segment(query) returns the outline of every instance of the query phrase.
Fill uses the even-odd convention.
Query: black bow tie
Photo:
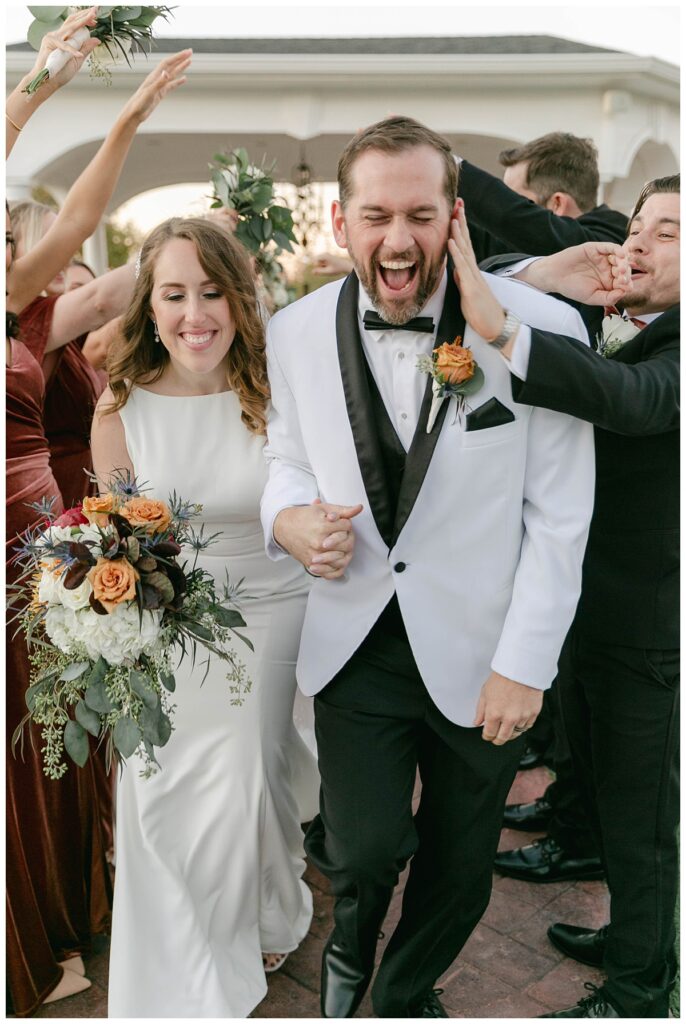
[[[363,323],[365,328],[370,331],[379,330],[396,330],[427,333],[433,333],[434,329],[434,320],[430,317],[416,317],[403,324],[397,325],[389,323],[379,316],[375,310],[366,310],[363,317]]]

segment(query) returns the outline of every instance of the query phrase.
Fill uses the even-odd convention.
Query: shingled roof
[[[424,54],[471,54],[475,55],[496,54],[615,53],[620,51],[590,45],[554,36],[540,35],[505,35],[501,36],[430,37],[308,38],[185,38],[157,37],[153,48],[159,52],[175,52],[191,46],[195,53],[272,54]],[[19,51],[31,49],[27,42],[9,45],[6,50]]]

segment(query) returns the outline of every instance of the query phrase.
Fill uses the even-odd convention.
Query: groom
[[[356,271],[281,311],[269,323],[268,355],[272,402],[267,450],[270,476],[261,505],[268,551],[275,559],[291,553],[316,577],[309,599],[297,667],[300,689],[313,696],[322,785],[319,813],[305,839],[309,857],[332,882],[335,927],[325,947],[322,970],[322,1016],[352,1017],[370,983],[380,928],[400,873],[411,858],[400,920],[385,950],[372,992],[375,1014],[384,1017],[446,1017],[433,986],[463,946],[488,904],[503,807],[521,754],[521,742],[509,743],[534,723],[578,599],[581,565],[593,500],[593,441],[590,427],[569,417],[513,403],[507,368],[497,351],[465,323],[446,257],[450,221],[458,211],[456,167],[447,141],[411,118],[392,117],[357,134],[341,155],[338,176],[340,198],[332,207],[335,238],[349,253]],[[499,344],[531,325],[584,339],[584,326],[574,309],[515,283],[487,278],[504,311]],[[430,430],[431,382],[417,367],[417,358],[462,336],[484,379],[462,408],[455,398],[445,399]],[[413,817],[412,801],[417,769],[422,781],[421,804]],[[462,350],[443,349],[452,364],[470,362]]]

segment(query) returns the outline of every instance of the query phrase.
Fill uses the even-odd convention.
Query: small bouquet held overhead
[[[123,761],[138,750],[148,775],[156,768],[155,748],[166,744],[172,732],[170,696],[175,689],[174,664],[183,657],[196,657],[198,645],[227,662],[227,704],[240,705],[251,684],[230,643],[235,634],[252,649],[250,641],[236,631],[246,623],[234,603],[237,590],[226,583],[219,595],[212,575],[197,565],[197,555],[217,539],[194,531],[190,522],[202,509],[172,494],[168,503],[142,495],[134,481],[124,474],[116,477],[108,494],[87,499],[55,520],[48,512],[42,527],[24,536],[16,558],[23,571],[10,599],[19,627],[26,635],[32,665],[31,684],[26,694],[28,713],[14,732],[13,747],[22,739],[24,725],[30,720],[42,728],[44,773],[57,780],[67,771],[64,752],[79,766],[85,765],[90,753],[89,734],[105,741],[108,766],[114,756]],[[183,546],[195,551],[193,564],[179,560]]]
[[[112,77],[106,65],[116,63],[121,56],[130,64],[129,54],[133,51],[149,52],[153,38],[152,25],[158,17],[168,18],[173,8],[165,6],[145,7],[101,6],[96,9],[95,25],[79,27],[64,40],[73,48],[80,49],[89,38],[96,38],[100,43],[88,57],[92,75],[108,80]],[[89,7],[33,7],[28,8],[35,19],[28,28],[27,40],[34,49],[39,50],[44,35],[60,28],[69,15],[76,11],[89,11]],[[31,94],[41,87],[47,79],[59,73],[71,58],[69,52],[62,50],[53,50],[49,55],[45,66],[29,83],[23,91]]]
[[[446,342],[433,351],[432,355],[421,355],[417,361],[417,370],[432,377],[432,401],[425,433],[431,433],[441,406],[445,398],[456,397],[459,415],[463,411],[466,397],[476,393],[484,384],[484,374],[476,362],[471,349],[463,347],[461,336],[457,336],[453,343]]]
[[[212,209],[224,207],[235,212],[237,219],[235,234],[238,239],[255,257],[265,285],[277,308],[289,301],[283,283],[283,268],[277,258],[285,251],[293,252],[292,243],[296,241],[293,229],[293,217],[289,208],[278,200],[274,193],[274,163],[268,166],[263,161],[261,166],[252,165],[245,149],[239,147],[228,154],[216,154],[210,167],[213,192]]]

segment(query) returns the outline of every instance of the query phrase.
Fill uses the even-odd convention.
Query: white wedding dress
[[[246,596],[240,603],[255,654],[238,639],[233,643],[253,685],[242,706],[231,707],[226,664],[215,658],[202,685],[204,666],[187,658],[176,672],[174,732],[157,756],[162,769],[149,779],[140,778],[141,761],[135,756],[127,762],[117,786],[116,871],[109,982],[109,1017],[246,1017],[267,993],[261,953],[293,951],[307,933],[312,915],[312,897],[301,877],[305,868],[300,822],[311,819],[317,811],[318,780],[315,759],[293,725],[294,669],[307,591],[305,572],[290,559],[275,563],[266,558],[258,507],[266,476],[262,439],[250,434],[241,422],[239,401],[233,392],[195,397],[167,397],[136,388],[120,412],[137,481],[151,495],[165,500],[174,490],[186,500],[202,503],[205,534],[221,531],[221,536],[198,560],[222,584],[226,569],[234,585],[244,576]]]

